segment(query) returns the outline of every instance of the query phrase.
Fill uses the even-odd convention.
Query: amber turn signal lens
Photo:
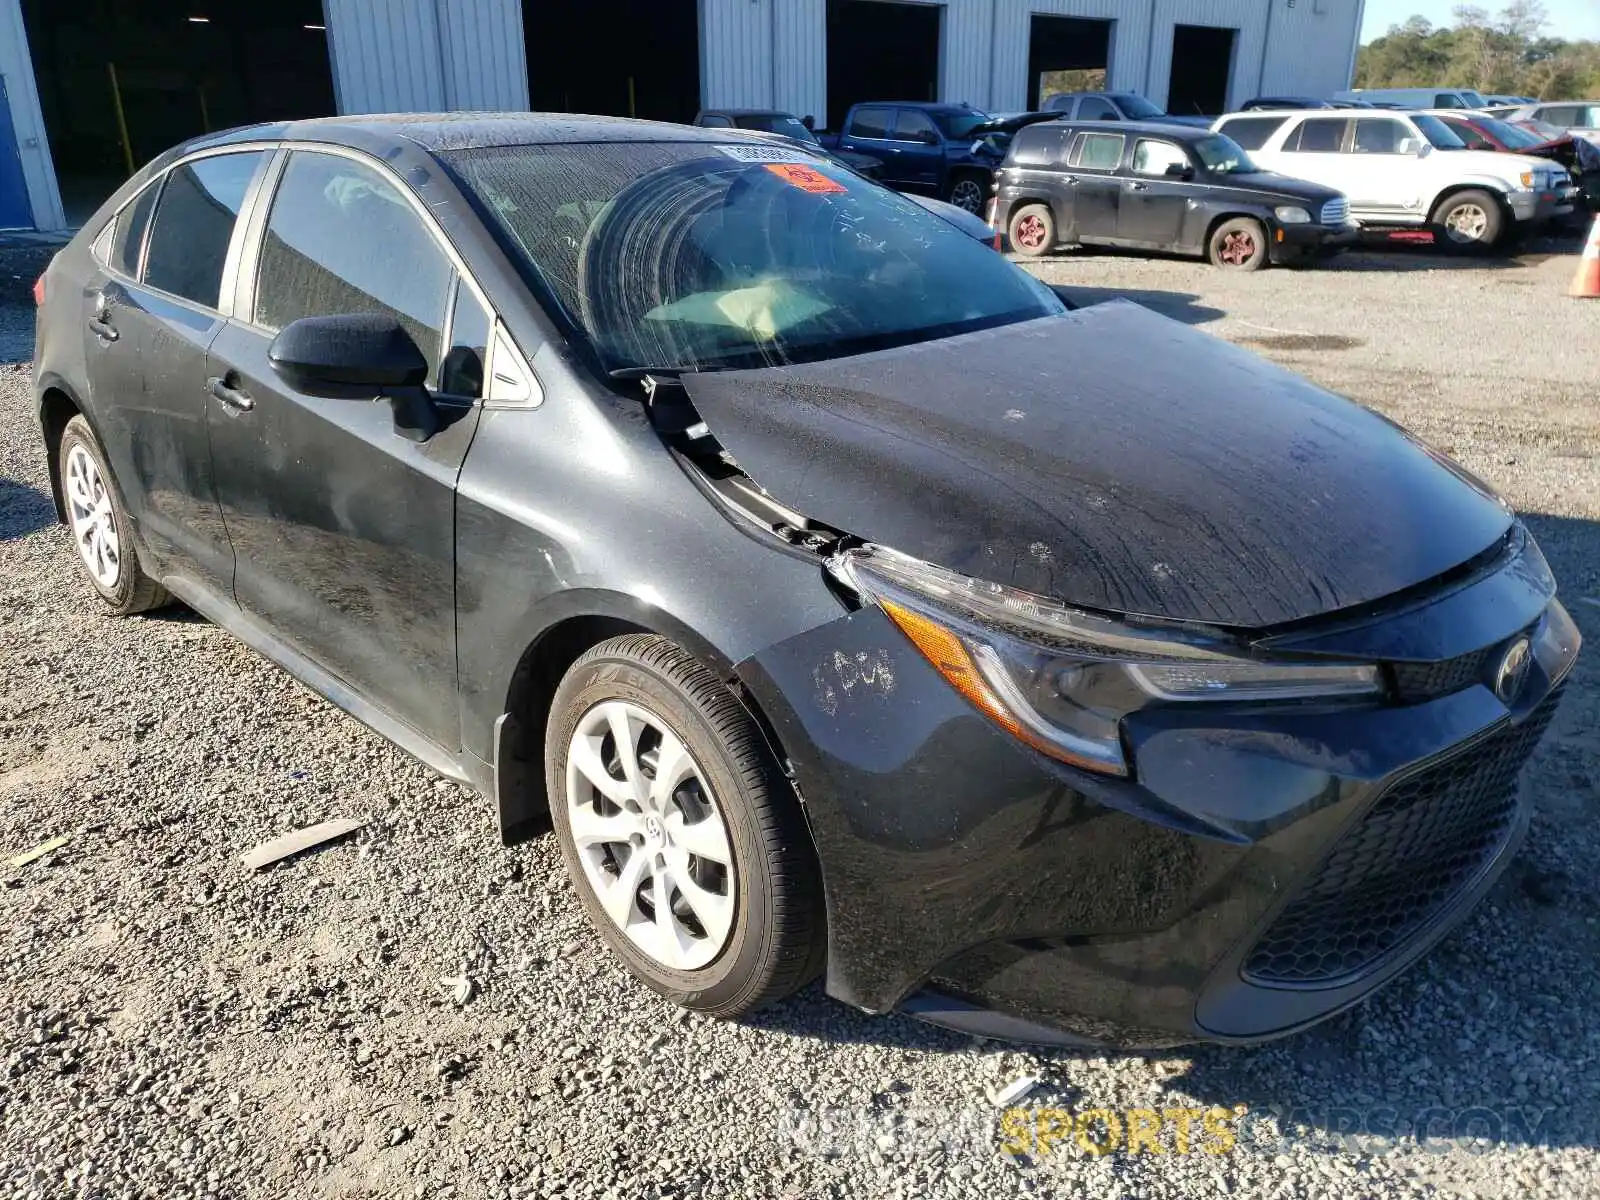
[[[880,596],[877,602],[918,650],[960,695],[990,719],[1025,744],[1054,759],[1101,773],[1109,773],[1106,765],[1078,756],[1038,735],[1005,707],[978,669],[966,647],[956,635],[932,619]]]

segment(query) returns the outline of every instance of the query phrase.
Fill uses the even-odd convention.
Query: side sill
[[[286,645],[258,622],[183,576],[165,576],[161,582],[167,590],[212,623],[218,625],[315,692],[434,771],[459,784],[479,789],[459,759],[361,696],[339,678]]]

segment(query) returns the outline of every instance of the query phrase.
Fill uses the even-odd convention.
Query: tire
[[[737,1017],[792,994],[821,972],[825,948],[825,921],[819,868],[794,794],[751,717],[719,678],[679,646],[654,634],[632,634],[607,640],[578,658],[556,691],[546,732],[546,773],[553,823],[570,878],[591,921],[634,976],[682,1007],[721,1017]],[[656,789],[656,770],[676,761],[671,795]],[[617,728],[624,729],[634,769],[622,764]]]
[[[1213,230],[1207,245],[1207,257],[1212,264],[1223,269],[1245,272],[1258,271],[1267,265],[1269,255],[1266,229],[1259,221],[1245,216],[1224,221]]]
[[[958,174],[952,178],[945,199],[946,201],[982,218],[987,203],[988,195],[985,179],[973,174]]]
[[[1021,206],[1012,212],[1008,225],[1008,239],[1012,248],[1016,253],[1030,257],[1039,257],[1056,249],[1056,229],[1052,211],[1049,206],[1041,203],[1030,203]]]
[[[1431,218],[1432,223],[1438,228],[1440,239],[1447,247],[1465,251],[1488,251],[1499,245],[1505,230],[1505,217],[1499,201],[1492,193],[1479,189],[1469,189],[1449,196],[1437,206]]]
[[[65,425],[58,450],[58,469],[68,524],[84,576],[115,616],[128,616],[170,604],[172,596],[142,569],[131,535],[131,525],[100,446],[89,424],[78,414]]]

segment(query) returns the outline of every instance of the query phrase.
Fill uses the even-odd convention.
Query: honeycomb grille
[[[1487,682],[1490,669],[1500,649],[1498,645],[1446,660],[1421,664],[1397,663],[1392,665],[1396,694],[1402,702],[1415,703],[1456,692],[1481,681]]]
[[[1560,694],[1558,688],[1521,725],[1508,726],[1388,789],[1316,869],[1309,883],[1275,921],[1253,951],[1244,968],[1246,978],[1265,983],[1328,984],[1362,971],[1415,935],[1467,888],[1504,844],[1517,818],[1517,776],[1553,716]]]

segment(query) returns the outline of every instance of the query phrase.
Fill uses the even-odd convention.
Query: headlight
[[[1544,172],[1540,170],[1530,170],[1522,173],[1519,178],[1522,188],[1527,189],[1533,189],[1544,186]]]
[[[1235,641],[1197,629],[1135,624],[1071,608],[1050,599],[962,575],[874,545],[835,555],[829,567],[867,601],[877,604],[952,687],[989,718],[1032,747],[1061,761],[1106,774],[1129,774],[1120,738],[1121,719],[1151,703],[1368,696],[1381,690],[1375,665],[1252,660]]]
[[[1290,225],[1306,223],[1310,223],[1312,219],[1310,213],[1303,208],[1295,206],[1282,206],[1274,210],[1275,216],[1280,223]]]

